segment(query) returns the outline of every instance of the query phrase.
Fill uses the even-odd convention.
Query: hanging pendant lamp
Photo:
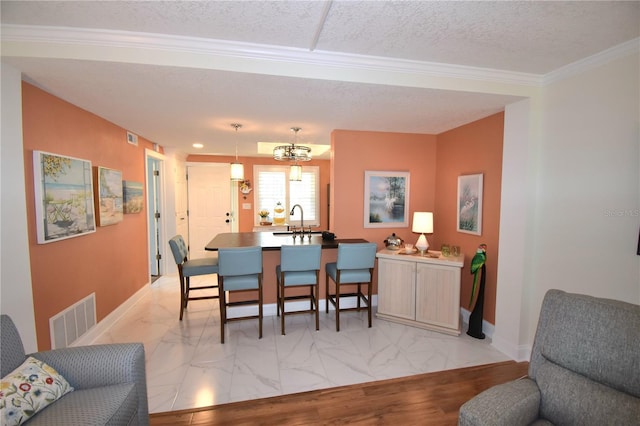
[[[296,164],[290,166],[289,179],[291,181],[301,181],[302,179],[302,166],[296,163]]]
[[[230,173],[231,177],[231,181],[240,181],[244,180],[244,169],[243,164],[238,161],[238,149],[237,134],[238,128],[242,128],[242,124],[232,123],[231,126],[235,128],[236,133],[235,150],[235,162],[231,163],[231,168]]]

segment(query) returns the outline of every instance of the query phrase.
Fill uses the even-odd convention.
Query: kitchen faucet
[[[295,208],[297,207],[300,209],[301,215],[301,220],[300,224],[302,229],[303,234],[304,232],[304,216],[303,209],[300,204],[295,204],[292,208],[290,214],[292,216],[293,216]]]

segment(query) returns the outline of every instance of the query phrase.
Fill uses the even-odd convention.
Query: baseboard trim
[[[529,361],[530,359],[532,348],[530,345],[514,345],[506,339],[501,338],[498,334],[492,338],[492,345],[497,349],[518,362]]]
[[[111,327],[137,303],[142,298],[150,291],[150,282],[147,282],[146,284],[123,303],[110,313],[82,336],[71,344],[70,347],[89,345],[93,344],[96,340],[99,337]]]

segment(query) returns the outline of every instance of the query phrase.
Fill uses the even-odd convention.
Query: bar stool
[[[219,248],[218,253],[219,265],[218,278],[220,311],[221,319],[221,344],[225,339],[225,324],[229,321],[252,319],[258,318],[259,322],[259,338],[262,338],[263,309],[262,264],[262,247],[242,247],[240,248]],[[245,305],[258,304],[258,315],[250,315],[238,317],[227,318],[227,307]],[[232,302],[227,302],[225,292],[246,292],[249,291],[257,291],[257,299]]]
[[[340,332],[340,311],[356,310],[356,312],[367,308],[368,314],[368,323],[369,329],[372,325],[372,309],[371,304],[373,271],[377,246],[375,243],[339,243],[338,247],[337,262],[327,263],[325,267],[326,271],[326,313],[329,313],[329,302],[335,307],[336,315],[336,331]],[[357,303],[355,308],[340,308],[340,301],[341,297],[357,297]],[[340,294],[340,287],[345,284],[357,284],[357,292]],[[329,287],[329,277],[335,282],[335,293],[331,293]],[[361,288],[362,283],[368,286],[367,297],[362,293]],[[361,307],[361,301],[367,305]]]
[[[190,287],[190,277],[201,275],[214,274],[218,272],[218,256],[213,257],[188,260],[188,251],[182,235],[176,235],[168,241],[175,261],[177,265],[179,274],[181,291],[180,310],[179,320],[183,320],[183,312],[190,300],[216,299],[219,295],[190,297],[190,291],[218,288],[218,285],[214,285],[194,287]]]
[[[305,313],[315,313],[316,330],[319,330],[319,309],[318,305],[319,291],[319,275],[321,260],[321,246],[316,244],[303,246],[285,245],[281,246],[281,264],[276,266],[277,288],[277,314],[281,316],[281,333],[285,336],[285,315]],[[309,309],[285,312],[285,302],[293,300],[300,300],[303,299],[309,299]],[[308,295],[303,294],[286,296],[285,291],[288,288],[298,288],[301,287],[308,287],[309,291]]]

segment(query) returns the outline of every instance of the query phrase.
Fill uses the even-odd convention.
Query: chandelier
[[[295,134],[295,142],[289,145],[285,145],[277,146],[273,151],[273,155],[274,159],[281,161],[292,161],[296,162],[301,161],[311,161],[311,148],[301,145],[297,145],[297,133],[302,129],[298,127],[292,127],[291,129]]]

